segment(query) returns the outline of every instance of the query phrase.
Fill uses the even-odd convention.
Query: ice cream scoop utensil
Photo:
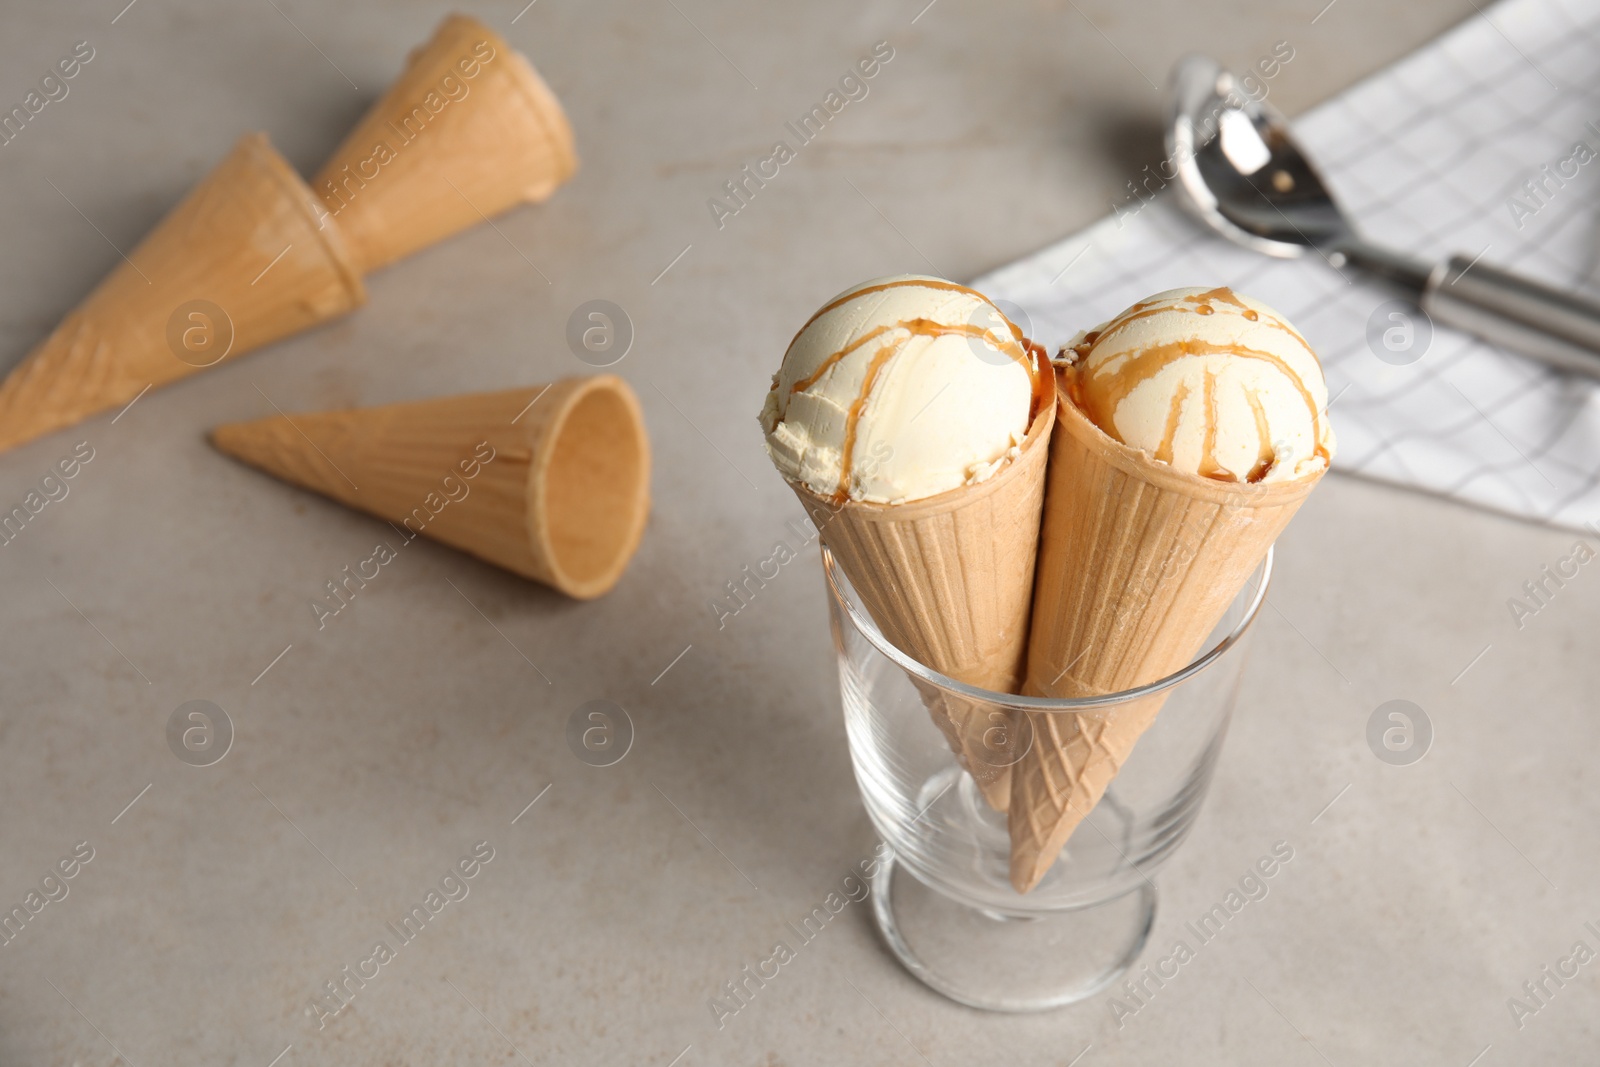
[[[1455,255],[1435,265],[1364,241],[1338,206],[1322,178],[1295,141],[1283,116],[1263,102],[1249,100],[1236,85],[1233,76],[1208,57],[1189,56],[1176,65],[1171,82],[1166,146],[1192,211],[1213,229],[1246,248],[1287,259],[1316,250],[1338,268],[1350,263],[1401,288],[1434,320],[1559,369],[1600,379],[1600,303],[1484,264],[1475,257]]]

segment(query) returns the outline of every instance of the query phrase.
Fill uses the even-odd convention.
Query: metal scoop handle
[[[1420,307],[1437,322],[1469,332],[1492,343],[1560,369],[1600,379],[1600,303],[1456,255],[1435,266],[1428,274],[1419,299]]]
[[[1488,342],[1562,370],[1600,379],[1600,303],[1457,255],[1431,267],[1425,262],[1348,236],[1334,250],[1343,260],[1408,291],[1434,322],[1468,332]]]

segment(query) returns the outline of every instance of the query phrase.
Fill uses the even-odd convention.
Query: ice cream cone
[[[558,101],[523,55],[478,20],[459,14],[447,16],[427,43],[412,52],[400,77],[360,121],[311,183],[343,228],[363,271],[374,270],[522,203],[544,200],[575,171],[577,163],[571,130]]]
[[[247,135],[0,385],[0,450],[130,402],[149,386],[165,384],[353,309],[366,299],[361,280],[337,228],[318,221],[326,217],[317,198],[261,134]]]
[[[1188,664],[1319,478],[1322,471],[1299,479],[1268,483],[1218,481],[1183,471],[1108,437],[1082,413],[1067,392],[1071,369],[1059,373],[1056,424],[1051,444],[1024,691],[1028,694],[1072,699],[1107,694],[1154,682]],[[1028,892],[1044,875],[1075,828],[1099,800],[1162,705],[1162,693],[1093,713],[1030,713],[1033,744],[1013,769],[1010,805],[1011,879],[1018,892]]]
[[[849,500],[840,503],[790,483],[885,638],[918,661],[962,682],[1000,692],[1015,692],[1022,677],[1048,445],[1055,414],[1047,402],[1034,417],[1017,456],[988,480],[908,503],[880,504]],[[956,697],[931,687],[923,687],[923,697],[933,718],[992,806],[1004,812],[1010,798],[1009,714],[991,704]]]
[[[370,408],[284,416],[221,426],[211,433],[215,447],[275,476],[388,520],[407,541],[421,533],[580,599],[596,598],[614,586],[640,541],[648,510],[649,446],[637,398],[620,377],[600,375],[535,386]]]

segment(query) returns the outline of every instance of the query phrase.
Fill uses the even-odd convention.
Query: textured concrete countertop
[[[4,669],[0,695],[0,906],[17,906],[82,841],[93,857],[0,953],[0,1064],[304,1065],[505,1063],[756,1064],[1506,1064],[1592,1061],[1600,966],[1585,966],[1518,1027],[1506,1002],[1600,928],[1597,776],[1600,579],[1586,571],[1519,632],[1505,601],[1572,546],[1573,535],[1338,476],[1315,495],[1281,545],[1281,566],[1209,803],[1189,842],[1159,876],[1163,897],[1152,945],[1164,946],[1280,839],[1296,856],[1261,900],[1119,1028],[1107,994],[1057,1014],[1008,1018],[958,1008],[913,981],[877,946],[865,908],[852,907],[720,1030],[707,1000],[831,890],[873,844],[846,753],[818,563],[810,550],[721,629],[708,601],[782,537],[800,509],[764,461],[754,416],[784,343],[817,303],[856,279],[911,269],[969,278],[1093,221],[1158,149],[1159,82],[1182,51],[1205,50],[1243,67],[1287,39],[1297,56],[1273,84],[1274,100],[1295,114],[1476,12],[1472,0],[1352,1],[1303,3],[1052,0],[765,4],[678,0],[613,4],[512,0],[472,7],[533,59],[570,111],[584,166],[558,195],[372,276],[369,305],[350,318],[146,396],[115,422],[107,415],[0,456],[0,502],[18,499],[77,442],[95,459],[0,557]],[[0,103],[11,104],[80,39],[96,58],[0,157],[0,366],[20,358],[244,131],[263,129],[304,173],[316,167],[447,9],[430,3],[99,1],[5,6],[0,22]],[[655,443],[654,509],[641,553],[613,595],[580,605],[436,545],[418,542],[320,633],[308,601],[388,532],[379,523],[246,469],[210,449],[202,433],[220,421],[307,410],[531,383],[587,371],[563,340],[571,310],[598,297],[625,307],[638,335],[618,370],[641,394]],[[720,230],[705,203],[881,39],[895,52],[870,89]],[[306,1005],[483,841],[470,885],[320,1028]],[[609,769],[580,763],[564,740],[570,714],[593,698],[622,704],[637,728],[631,752]],[[1363,738],[1372,709],[1396,697],[1424,707],[1437,735],[1427,759],[1401,768],[1378,761]],[[165,739],[173,709],[196,698],[225,708],[237,733],[226,759],[203,769],[176,760]]]

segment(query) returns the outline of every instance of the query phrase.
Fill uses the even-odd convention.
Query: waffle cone
[[[243,137],[230,152],[144,239],[0,384],[0,450],[130,402],[149,386],[162,385],[353,309],[366,299],[362,283],[337,228],[318,222],[325,214],[307,186],[260,133]]]
[[[1222,482],[1179,471],[1109,437],[1082,414],[1067,392],[1070,370],[1059,374],[1056,426],[1052,437],[1024,692],[1067,699],[1103,695],[1155,682],[1189,663],[1320,477],[1261,484]],[[1018,892],[1030,891],[1050,867],[1075,828],[1100,799],[1165,700],[1162,693],[1095,711],[1079,713],[1029,713],[1034,743],[1013,769],[1009,821],[1012,842],[1011,879]]]
[[[280,478],[388,520],[408,541],[420,533],[583,600],[601,595],[615,584],[640,541],[648,509],[649,448],[638,400],[622,379],[602,374],[538,386],[361,409],[283,416],[216,427],[211,438],[218,449]]]
[[[1016,458],[988,480],[914,502],[888,505],[851,501],[840,504],[790,483],[879,629],[890,642],[920,662],[961,682],[999,692],[1016,692],[1022,677],[1049,437],[1056,414],[1048,402],[1035,417]],[[959,698],[930,686],[919,686],[930,714],[994,808],[1006,811],[1010,791],[1005,739],[1012,736],[1008,712],[988,703]]]
[[[545,200],[577,167],[572,132],[558,101],[524,56],[478,20],[456,13],[445,18],[428,42],[414,50],[399,78],[354,128],[311,183],[346,233],[363,272],[374,270],[522,203]]]

